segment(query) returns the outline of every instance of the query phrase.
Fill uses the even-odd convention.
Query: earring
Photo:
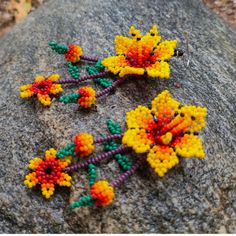
[[[89,179],[90,191],[88,195],[82,197],[70,205],[73,208],[95,205],[100,206],[107,206],[115,199],[115,190],[140,168],[140,170],[144,162],[148,162],[151,168],[159,177],[163,177],[170,170],[180,163],[180,157],[187,158],[195,157],[202,159],[205,154],[203,149],[202,142],[197,133],[205,126],[205,118],[207,113],[207,109],[199,106],[181,105],[177,100],[173,99],[170,93],[166,90],[154,98],[151,104],[151,109],[140,105],[135,109],[127,112],[126,117],[127,130],[122,133],[120,126],[116,123],[110,120],[107,121],[107,125],[110,135],[101,137],[95,137],[87,132],[83,132],[76,135],[73,142],[58,151],[54,149],[49,149],[45,154],[45,158],[35,158],[30,161],[29,168],[34,171],[26,176],[24,183],[27,187],[31,188],[37,185],[41,185],[42,194],[49,199],[53,194],[55,189],[55,185],[71,187],[72,182],[70,173],[83,169],[87,170]],[[112,158],[118,163],[121,168],[122,172],[118,177],[110,181],[101,179],[97,181],[97,165],[107,158]],[[76,164],[71,165],[72,158],[77,155],[81,160],[93,154],[97,145],[103,144],[105,152],[89,159],[80,161]],[[136,155],[133,159],[128,158],[127,153]]]
[[[36,77],[35,82],[31,84],[24,85],[20,87],[21,91],[20,97],[25,98],[31,97],[36,95],[38,99],[43,105],[48,106],[52,103],[49,94],[54,95],[63,91],[62,84],[78,84],[85,81],[92,80],[102,86],[104,89],[97,92],[90,86],[83,86],[73,93],[68,95],[62,95],[59,100],[65,104],[70,103],[77,103],[83,108],[89,108],[96,103],[96,99],[105,95],[117,87],[129,77],[136,78],[144,77],[145,78],[153,78],[168,79],[170,76],[170,67],[169,62],[172,57],[178,57],[183,55],[183,51],[176,48],[177,44],[177,40],[162,40],[161,36],[159,36],[156,25],[154,25],[149,32],[143,36],[134,26],[131,26],[129,33],[131,37],[117,35],[115,39],[115,47],[116,55],[101,59],[92,56],[84,55],[82,49],[79,45],[71,44],[67,46],[50,41],[49,46],[56,52],[64,55],[66,61],[68,66],[68,71],[72,79],[65,79],[59,80],[59,75],[54,75],[44,78],[41,76]],[[94,66],[88,65],[86,66],[86,70],[89,75],[81,77],[80,76],[79,64],[81,60],[96,64]]]

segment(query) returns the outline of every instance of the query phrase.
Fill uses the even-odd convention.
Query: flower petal
[[[61,186],[65,186],[70,187],[71,185],[71,180],[72,180],[71,176],[66,173],[62,173],[60,177],[57,181],[57,184]]]
[[[129,49],[132,44],[132,39],[127,37],[118,35],[118,36],[115,37],[115,43],[116,53],[117,55],[122,54],[126,55]]]
[[[65,157],[60,159],[57,161],[60,167],[63,169],[70,165],[72,158],[71,156],[65,156]]]
[[[52,159],[56,159],[56,157],[57,151],[53,148],[51,148],[45,151],[45,160]]]
[[[27,84],[20,86],[20,91],[21,91],[24,92],[22,91],[27,91],[31,89],[32,88],[32,84]]]
[[[47,199],[49,199],[54,193],[55,189],[54,184],[46,183],[44,184],[42,184],[41,187],[42,195]]]
[[[154,64],[153,64],[150,66],[146,68],[148,76],[156,78],[164,78],[168,79],[170,76],[170,68],[168,63],[163,61],[158,61]]]
[[[45,106],[50,106],[51,104],[51,99],[48,94],[37,94],[37,97],[40,103],[41,103]]]
[[[37,77],[36,75],[34,82],[38,82],[46,80],[45,79],[42,75],[38,75]]]
[[[205,127],[205,118],[207,114],[207,108],[202,107],[198,106],[182,106],[179,112],[180,114],[181,112],[186,123],[188,123],[188,127],[184,130],[186,131],[195,132],[201,131],[200,130]]]
[[[163,146],[155,145],[150,151],[147,157],[147,160],[156,173],[161,177],[165,175],[167,171],[175,166],[179,163],[179,160],[175,153],[173,149],[167,146]]]
[[[157,112],[158,119],[164,116],[170,118],[172,118],[174,115],[175,111],[177,111],[180,104],[178,101],[174,100],[169,92],[169,91],[166,90],[164,91],[156,97],[154,99],[152,102],[152,111],[156,113]]]
[[[150,146],[152,143],[153,142],[149,139],[148,139],[146,131],[143,129],[129,129],[129,130],[125,132],[123,137],[122,139],[122,143],[132,148],[137,153],[143,153],[147,152],[150,148]]]
[[[63,89],[61,85],[59,84],[52,84],[50,91],[50,93],[54,95],[63,91]]]
[[[121,68],[119,75],[120,77],[124,77],[126,75],[143,75],[145,71],[144,68],[139,68],[128,66],[123,67],[125,68]]]
[[[37,157],[33,158],[35,159],[30,160],[29,165],[28,164],[29,169],[35,170],[36,169],[37,169],[40,164],[43,160],[41,158]]]
[[[154,24],[150,31],[146,33],[147,34],[143,36],[141,40],[143,42],[151,48],[154,49],[155,46],[156,48],[156,45],[160,42],[161,38],[162,37],[158,35],[158,33],[157,26],[155,25]]]
[[[31,188],[35,186],[38,182],[38,181],[37,177],[36,172],[33,172],[31,173],[27,175],[26,175],[24,183],[27,187]]]
[[[189,158],[192,157],[200,158],[204,158],[204,152],[201,139],[197,136],[192,134],[186,134],[182,137],[179,137],[174,141],[173,146],[175,146],[175,150],[177,154],[183,157]]]
[[[135,128],[140,128],[147,129],[147,128],[152,121],[153,119],[153,117],[151,113],[151,110],[144,106],[139,105],[136,109],[127,112],[126,117],[126,121],[128,129]]]
[[[31,97],[35,94],[34,93],[33,91],[29,89],[30,90],[26,90],[20,93],[20,97],[22,98],[26,98]]]
[[[54,82],[60,79],[60,75],[58,74],[54,74],[50,75],[47,79],[53,82]]]
[[[156,48],[154,51],[155,55],[157,55],[157,59],[160,60],[167,60],[171,59],[171,58],[174,54],[174,49],[176,48],[177,44],[177,40],[166,40],[162,42],[161,42]]]
[[[118,56],[114,56],[108,57],[104,59],[103,58],[102,64],[111,72],[115,74],[119,73],[123,67],[127,66],[127,63],[125,57],[122,55]]]

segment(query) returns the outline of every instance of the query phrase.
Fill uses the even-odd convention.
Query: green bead
[[[105,70],[105,68],[102,63],[102,60],[98,60],[95,66],[98,71],[101,72]]]
[[[71,143],[73,144],[68,144],[65,148],[58,151],[56,155],[56,156],[60,158],[64,158],[66,156],[73,156],[75,149],[75,144]]]
[[[60,54],[65,54],[69,49],[66,45],[62,45],[52,41],[52,42],[47,43],[49,44],[49,45],[52,49],[53,50]]]
[[[80,96],[78,93],[74,93],[69,95],[64,95],[60,97],[59,102],[62,102],[66,104],[69,103],[77,103],[78,99]]]
[[[113,134],[121,134],[121,128],[119,124],[110,119],[108,119],[106,123],[107,123],[107,127],[110,133]]]
[[[67,63],[68,67],[68,71],[72,78],[77,79],[80,77],[80,72],[78,66],[73,64],[74,63],[69,62]]]

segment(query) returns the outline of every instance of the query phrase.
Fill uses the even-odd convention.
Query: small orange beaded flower
[[[96,94],[95,90],[91,87],[87,86],[85,86],[78,89],[78,91],[79,96],[80,96],[78,100],[79,105],[84,108],[88,108],[95,104],[96,100]]]
[[[21,98],[27,98],[36,95],[39,101],[40,102],[45,106],[50,106],[51,104],[51,99],[49,95],[50,94],[55,95],[63,91],[63,89],[61,85],[59,84],[53,83],[60,79],[60,75],[56,74],[54,74],[45,79],[44,77],[40,75],[36,77],[33,84],[27,84],[20,87],[21,92],[20,95]]]
[[[75,148],[75,152],[81,156],[79,157],[84,157],[88,156],[93,153],[94,149],[95,149],[93,136],[91,134],[84,132],[82,132],[75,136],[74,140]]]
[[[170,78],[170,70],[168,62],[175,53],[175,49],[177,44],[177,40],[167,40],[161,41],[161,36],[158,35],[158,30],[155,24],[150,31],[146,35],[142,36],[139,30],[135,29],[133,25],[130,28],[130,32],[131,38],[123,36],[116,36],[115,40],[116,56],[113,56],[103,59],[102,63],[109,71],[122,77],[126,75],[144,75],[146,72],[149,77]]]
[[[147,160],[151,166],[159,176],[164,176],[165,173],[179,163],[178,155],[187,158],[191,157],[204,158],[204,152],[201,139],[198,136],[198,131],[205,127],[205,117],[207,112],[206,108],[194,106],[181,106],[180,103],[173,99],[168,91],[164,91],[152,101],[152,108],[151,110],[144,106],[139,106],[134,110],[128,112],[126,120],[128,129],[124,134],[122,141],[123,144],[133,148],[136,153],[148,153]]]
[[[76,63],[80,61],[80,57],[81,57],[83,53],[82,49],[79,45],[71,44],[68,46],[68,50],[65,54],[65,59],[69,62]]]
[[[96,182],[91,186],[90,190],[92,198],[95,200],[95,204],[98,206],[106,206],[110,204],[113,200],[115,195],[114,193],[114,189],[112,186],[111,187],[107,181],[103,181],[101,180]]]
[[[59,184],[57,185],[62,186],[70,187],[72,178],[68,174],[63,172],[63,169],[67,167],[71,162],[71,157],[67,156],[62,159],[57,159],[56,155],[57,151],[55,149],[51,148],[45,152],[45,159],[39,158],[37,157],[31,160],[29,164],[29,169],[30,169],[35,171],[26,175],[24,183],[27,187],[31,188],[37,185],[38,184],[42,185],[41,186],[42,195],[46,198],[50,198],[53,194],[55,190],[55,184]]]

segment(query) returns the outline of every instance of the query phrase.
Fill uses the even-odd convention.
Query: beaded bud
[[[96,94],[95,90],[91,87],[87,86],[83,87],[82,87],[78,89],[78,93],[80,96],[78,100],[79,105],[84,108],[89,108],[93,105],[95,104],[96,100]]]
[[[80,57],[81,57],[83,53],[82,49],[79,45],[71,44],[67,47],[69,48],[67,52],[65,54],[65,59],[69,62],[76,63],[80,61]]]
[[[75,148],[75,152],[81,156],[79,157],[84,157],[88,156],[93,153],[94,149],[95,149],[93,136],[91,134],[84,132],[81,133],[75,136],[74,140]]]
[[[99,206],[106,206],[110,204],[113,200],[115,195],[113,187],[109,185],[110,184],[106,181],[99,180],[101,181],[98,181],[91,186],[90,190],[92,198],[96,201],[95,204]]]

